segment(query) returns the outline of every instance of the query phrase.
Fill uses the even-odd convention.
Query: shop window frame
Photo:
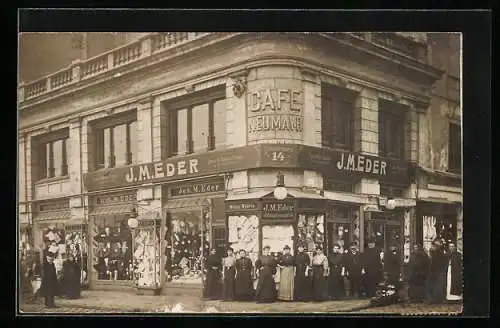
[[[118,114],[111,117],[94,121],[90,123],[94,132],[94,155],[93,162],[95,170],[118,167],[116,165],[116,156],[114,146],[114,128],[122,125],[126,125],[126,150],[125,159],[126,157],[125,165],[129,165],[137,162],[137,153],[135,159],[132,153],[131,136],[131,126],[133,123],[138,124],[137,116],[137,112],[134,108],[134,110]],[[108,128],[110,132],[109,143],[110,154],[105,153],[105,144],[104,132]],[[106,166],[106,155],[108,158],[108,166]],[[138,132],[136,138],[138,137]]]
[[[354,131],[356,94],[349,90],[337,87],[327,83],[322,83],[321,88],[321,107],[322,137],[322,146],[335,149],[339,149],[351,151],[354,150],[355,136]],[[341,126],[346,129],[344,134],[341,138],[337,136],[337,129]]]
[[[68,127],[60,130],[37,136],[32,137],[32,143],[35,149],[34,153],[35,161],[37,166],[35,178],[35,183],[42,183],[42,182],[69,178],[69,172],[68,165],[69,153],[68,148],[70,140]],[[54,166],[54,144],[59,141],[62,141],[61,175],[56,176],[56,169]]]
[[[405,157],[406,140],[405,135],[405,120],[406,110],[400,105],[379,98],[379,156],[399,160],[403,160]]]
[[[214,106],[217,101],[226,101],[226,90],[225,85],[215,87],[202,91],[169,100],[162,103],[165,118],[162,129],[165,133],[164,157],[168,158],[172,157],[181,156],[194,153],[193,127],[193,123],[196,118],[193,117],[193,108],[202,105],[208,104],[208,126],[207,147],[206,151],[211,151],[225,148],[227,141],[226,139],[224,144],[219,146],[215,136],[215,113]],[[187,134],[186,139],[186,149],[184,153],[179,152],[178,147],[178,126],[176,123],[178,113],[182,110],[187,110],[186,129]],[[223,125],[226,126],[226,120]]]

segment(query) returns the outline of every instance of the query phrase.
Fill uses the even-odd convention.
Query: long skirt
[[[305,275],[305,271],[297,269],[294,281],[294,301],[308,301],[311,299],[312,287],[312,279],[308,276]]]
[[[313,294],[312,292],[313,300],[316,301],[322,301],[327,300],[328,297],[327,278],[324,276],[323,267],[319,266],[313,266],[312,288]]]
[[[205,289],[206,287],[205,296],[208,298],[212,299],[216,299],[219,297],[220,289],[220,282],[219,273],[217,270],[209,269],[207,271],[206,284]]]
[[[228,300],[226,301],[234,300],[235,296],[235,271],[236,271],[234,267],[230,267],[232,268],[225,268],[223,283],[223,291],[222,296],[223,300]]]
[[[264,302],[268,303],[270,302],[274,302],[276,298],[276,285],[270,268],[264,267],[266,268],[261,269],[257,286],[256,291],[256,298],[258,302]]]
[[[253,295],[253,281],[250,272],[241,272],[237,273],[234,284],[235,286],[235,299],[242,301],[248,301],[252,299]]]
[[[446,291],[446,300],[451,301],[458,301],[462,300],[462,295],[457,295],[451,294],[452,278],[451,267],[449,264],[447,272]]]
[[[281,300],[289,301],[293,300],[294,290],[294,267],[290,266],[281,268],[280,275],[280,281],[279,286],[278,299]]]

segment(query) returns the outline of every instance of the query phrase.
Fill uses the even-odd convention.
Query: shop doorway
[[[375,219],[371,220],[368,220],[365,225],[365,249],[369,241],[375,242],[375,246],[379,253],[381,257],[388,252],[391,246],[396,246],[398,250],[402,255],[403,251],[403,242],[402,225],[400,221],[396,220],[386,220]]]

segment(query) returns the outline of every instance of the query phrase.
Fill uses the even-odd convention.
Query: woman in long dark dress
[[[312,296],[314,301],[324,301],[328,299],[328,293],[327,282],[329,266],[327,257],[323,253],[322,248],[316,248],[316,254],[312,260],[312,290],[313,294]]]
[[[230,301],[234,300],[235,296],[235,289],[236,259],[233,253],[233,249],[228,247],[227,253],[227,257],[223,258],[222,262],[223,270],[223,292],[222,299],[226,301]]]
[[[304,244],[299,244],[295,255],[294,262],[295,269],[294,286],[294,300],[299,301],[309,301],[311,297],[311,287],[310,280],[307,274],[308,269],[311,263],[311,260],[308,254],[304,252]]]
[[[450,243],[449,246],[449,255],[448,253],[449,263],[447,269],[447,286],[446,301],[458,301],[462,300],[463,288],[463,265],[462,254],[458,251],[456,246],[454,243]]]
[[[268,245],[263,248],[262,254],[256,262],[255,266],[258,273],[258,282],[256,290],[256,298],[259,303],[270,303],[276,301],[276,286],[275,282],[274,277],[277,271],[275,258],[269,254],[270,248]]]
[[[213,300],[218,299],[220,290],[220,268],[221,264],[220,259],[217,255],[215,249],[211,249],[211,252],[206,261],[206,268],[207,272],[206,281],[206,297]]]
[[[242,301],[250,301],[253,297],[253,286],[252,275],[253,265],[251,260],[246,257],[246,250],[240,250],[239,252],[240,258],[236,260],[235,269],[236,269],[235,280],[235,299]]]
[[[74,259],[73,255],[69,255],[67,259],[63,265],[63,279],[64,293],[68,299],[76,299],[80,297],[81,286],[80,282],[81,278],[81,270],[79,266]]]
[[[343,254],[339,244],[335,244],[333,248],[333,252],[329,255],[328,259],[329,265],[329,277],[328,282],[329,298],[333,300],[337,300],[341,299],[345,296],[344,281],[342,274],[343,262]]]
[[[446,279],[447,271],[448,257],[444,249],[440,240],[436,239],[433,243],[430,253],[429,276],[428,274],[427,284],[428,302],[432,304],[438,304],[443,302],[446,296]]]

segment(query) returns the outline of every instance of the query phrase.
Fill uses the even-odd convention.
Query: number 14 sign
[[[292,151],[284,150],[273,150],[271,151],[266,151],[265,154],[264,158],[268,161],[275,164],[281,163],[279,164],[289,164],[290,161],[293,160],[293,153]]]

